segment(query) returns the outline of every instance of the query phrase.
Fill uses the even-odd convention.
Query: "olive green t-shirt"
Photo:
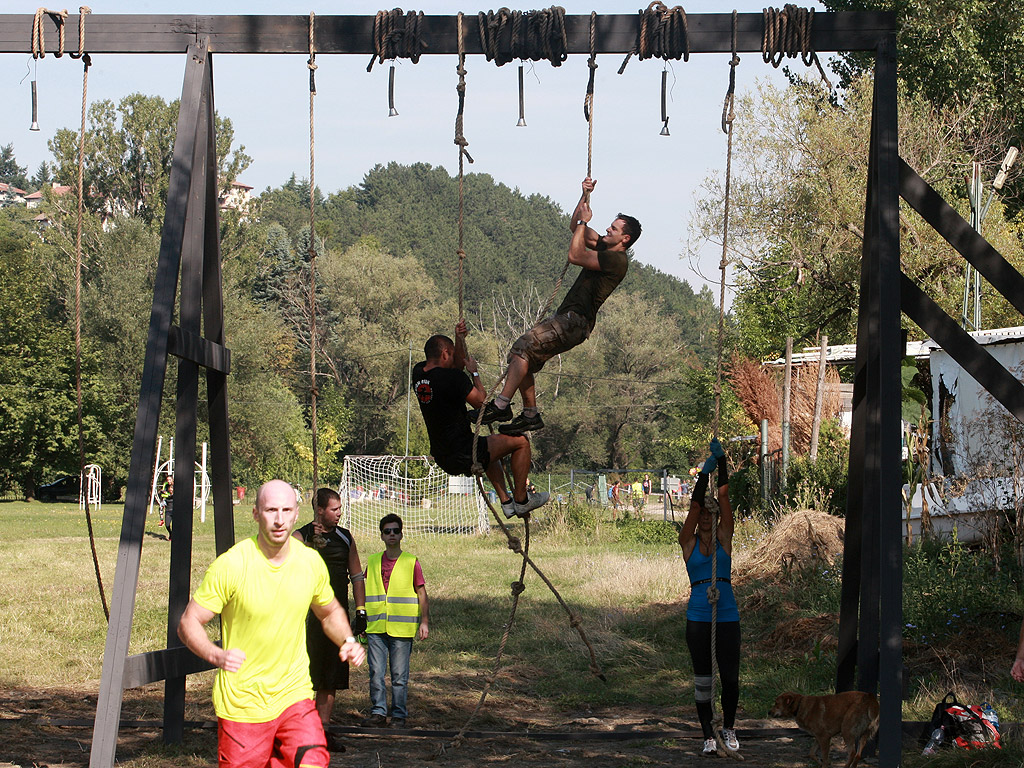
[[[575,312],[586,319],[590,328],[594,327],[598,310],[626,275],[628,267],[628,258],[626,253],[621,251],[597,251],[600,269],[594,271],[583,267],[555,314],[564,314],[570,311]]]

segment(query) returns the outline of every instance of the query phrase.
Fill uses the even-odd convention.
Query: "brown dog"
[[[879,719],[879,706],[875,694],[856,691],[849,691],[832,695],[811,696],[790,692],[780,694],[768,714],[772,717],[793,717],[800,728],[810,733],[815,739],[809,756],[818,761],[822,768],[830,768],[830,748],[832,737],[842,734],[848,751],[848,758],[844,768],[854,768],[860,760],[865,744],[877,731]],[[816,757],[816,750],[822,757]]]

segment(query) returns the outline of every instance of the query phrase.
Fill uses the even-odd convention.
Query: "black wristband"
[[[691,497],[691,501],[696,501],[700,506],[704,506],[706,492],[708,487],[709,477],[708,473],[702,472],[698,474],[698,478]]]
[[[718,468],[718,487],[722,487],[728,484],[728,476],[727,461],[725,456],[723,456],[718,458],[717,466]]]

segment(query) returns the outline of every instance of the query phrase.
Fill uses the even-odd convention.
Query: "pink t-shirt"
[[[389,585],[390,576],[398,559],[390,559],[386,553],[382,553],[381,566],[381,571],[382,581],[386,591]],[[414,575],[413,584],[415,590],[421,586],[425,585],[425,582],[419,560],[417,559],[414,566]]]

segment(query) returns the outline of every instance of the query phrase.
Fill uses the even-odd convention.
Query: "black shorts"
[[[307,615],[306,634],[306,642],[310,663],[310,676],[314,691],[327,690],[343,690],[349,688],[349,664],[339,658],[339,648],[324,634],[321,623],[313,613]]]
[[[448,475],[464,475],[469,476],[473,475],[471,458],[472,438],[469,440],[457,454],[445,456],[434,456],[435,461]],[[491,460],[486,435],[480,435],[477,444],[476,456],[481,467],[485,471]]]
[[[555,355],[563,353],[584,342],[590,336],[591,328],[586,319],[577,313],[570,311],[563,314],[558,314],[543,320],[520,337],[512,346],[510,356],[514,354],[526,358],[529,373],[535,373],[543,368],[544,364]]]

